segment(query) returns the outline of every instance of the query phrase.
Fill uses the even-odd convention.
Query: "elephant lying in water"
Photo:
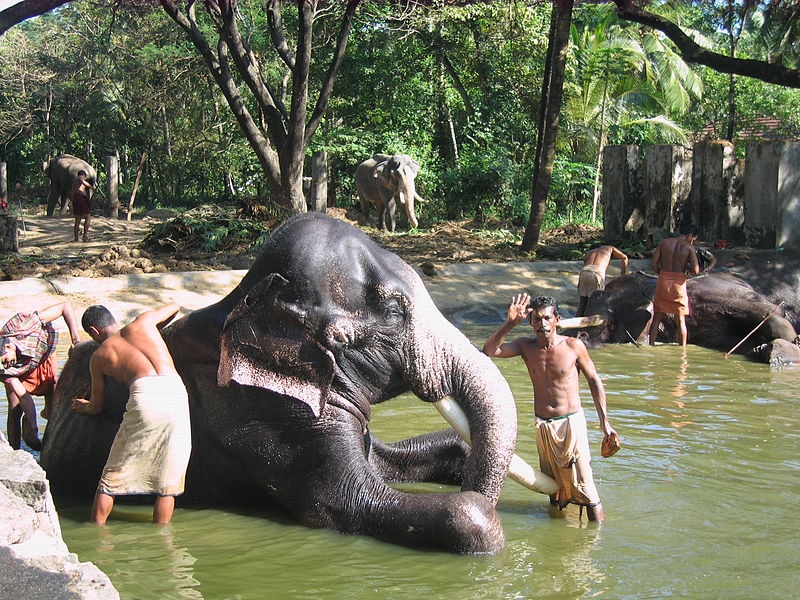
[[[735,347],[757,326],[756,331],[736,349],[737,353],[755,356],[754,349],[778,339],[793,342],[797,337],[798,323],[794,321],[794,311],[785,311],[743,279],[726,272],[712,272],[688,279],[687,287],[692,313],[686,319],[689,343],[728,352]],[[590,297],[586,315],[602,315],[605,324],[586,330],[592,342],[630,343],[646,343],[649,324],[652,317],[652,304],[657,280],[656,276],[639,272],[614,279],[608,283],[605,290],[596,292]],[[675,324],[670,318],[665,318],[659,340],[675,340]]]
[[[415,271],[399,257],[383,249],[355,227],[317,213],[295,216],[276,229],[241,284],[220,302],[194,312],[165,329],[164,336],[189,393],[193,435],[193,450],[182,502],[229,504],[276,502],[305,525],[367,535],[405,545],[438,548],[459,553],[495,552],[504,546],[504,535],[495,508],[514,449],[517,429],[515,404],[509,386],[493,363],[439,313]],[[89,381],[88,360],[95,346],[88,342],[75,347],[59,379],[54,410],[45,435],[41,461],[55,493],[92,496],[128,395],[119,387],[110,392],[104,413],[94,418],[71,412],[69,400]],[[471,449],[450,430],[427,434],[387,445],[369,434],[371,404],[382,402],[409,390],[428,403],[450,395],[460,403],[470,424]],[[388,486],[386,481],[433,481],[461,485],[458,493],[405,493]]]

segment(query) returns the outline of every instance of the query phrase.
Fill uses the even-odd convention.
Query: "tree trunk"
[[[548,44],[548,52],[542,86],[540,114],[534,169],[534,178],[531,195],[531,210],[521,247],[523,251],[527,252],[535,249],[538,243],[550,185],[555,157],[556,141],[562,101],[567,49],[569,44],[569,33],[574,0],[554,0]]]

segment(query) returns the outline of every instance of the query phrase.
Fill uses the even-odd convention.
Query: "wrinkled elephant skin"
[[[796,337],[797,324],[786,318],[792,316],[776,306],[775,301],[756,291],[750,283],[730,273],[715,271],[688,279],[687,288],[692,314],[686,317],[689,343],[727,352],[731,350],[757,326],[756,330],[735,352],[752,355],[752,348],[780,339],[792,342]],[[607,318],[607,325],[588,330],[590,340],[610,343],[646,343],[657,277],[639,272],[614,279],[608,283],[605,290],[593,294],[587,307],[587,314],[598,314]],[[675,340],[675,322],[669,315],[663,322],[664,328],[659,337],[660,342]],[[764,324],[758,325],[771,312]]]
[[[87,181],[96,187],[97,177],[95,169],[84,160],[69,154],[65,154],[50,160],[42,165],[42,170],[48,177],[50,181],[50,188],[47,201],[47,216],[53,216],[58,205],[60,214],[64,214],[73,184],[81,170],[85,171],[87,175]]]
[[[495,552],[504,546],[504,536],[495,508],[516,443],[516,410],[509,386],[493,363],[439,313],[415,271],[395,255],[381,248],[355,227],[314,212],[294,217],[275,230],[250,271],[229,296],[170,325],[163,333],[189,392],[194,444],[183,502],[278,504],[306,526],[324,527],[350,534],[365,534],[403,545],[436,548],[459,553]],[[59,381],[55,406],[45,437],[42,461],[55,493],[93,493],[126,395],[116,392],[101,417],[80,416],[69,409],[69,399],[88,379],[87,361],[94,346],[82,343],[68,361]],[[371,406],[407,391],[430,403],[450,395],[461,405],[470,423],[471,449],[450,429],[388,444],[369,436]],[[461,485],[461,492],[416,494],[394,490],[385,481],[432,481]]]
[[[369,206],[374,206],[378,216],[378,226],[384,231],[396,231],[396,211],[398,203],[404,206],[407,219],[410,227],[415,228],[419,225],[415,212],[415,202],[421,199],[415,189],[415,179],[419,171],[419,165],[410,156],[402,154],[375,154],[357,167],[354,178],[360,199],[360,204],[365,223],[369,223]]]

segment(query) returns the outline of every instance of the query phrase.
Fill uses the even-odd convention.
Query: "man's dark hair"
[[[552,306],[554,309],[554,314],[559,316],[559,310],[557,302],[555,298],[551,296],[540,295],[532,298],[530,302],[529,307],[535,310],[539,308],[547,307]]]
[[[679,231],[681,235],[687,235],[698,236],[698,230],[696,226],[692,224],[685,224],[681,226]]]
[[[88,332],[90,327],[94,327],[98,329],[103,329],[113,325],[117,322],[111,312],[104,305],[92,305],[86,309],[82,316],[81,323],[84,330]]]

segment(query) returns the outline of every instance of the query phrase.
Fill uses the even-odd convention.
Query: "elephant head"
[[[362,210],[366,218],[369,204],[374,205],[378,212],[378,225],[387,230],[386,218],[388,218],[391,231],[395,230],[395,214],[397,201],[404,206],[409,225],[414,229],[419,225],[415,212],[415,201],[422,201],[415,188],[415,179],[419,172],[419,164],[406,154],[376,154],[371,158],[365,161],[357,168],[355,178],[356,184],[361,200]]]
[[[397,256],[381,248],[358,229],[315,212],[291,218],[275,230],[250,271],[226,298],[171,325],[163,334],[189,393],[194,443],[184,499],[219,503],[276,502],[306,525],[369,535],[406,545],[435,547],[457,552],[494,552],[504,545],[504,536],[495,509],[516,441],[516,409],[509,386],[493,363],[439,313],[416,272]],[[371,405],[385,401],[410,390],[426,403],[453,397],[466,413],[472,445],[470,449],[450,429],[391,444],[384,443],[369,434]],[[48,471],[84,468],[69,458],[86,442],[80,437],[91,418],[70,413],[63,398],[57,397],[52,421],[69,419],[73,427],[52,427],[59,435],[44,438],[43,464]],[[461,485],[461,492],[420,494],[400,492],[385,481],[436,481]],[[85,366],[69,360],[62,376],[65,391],[79,370],[86,379]]]

